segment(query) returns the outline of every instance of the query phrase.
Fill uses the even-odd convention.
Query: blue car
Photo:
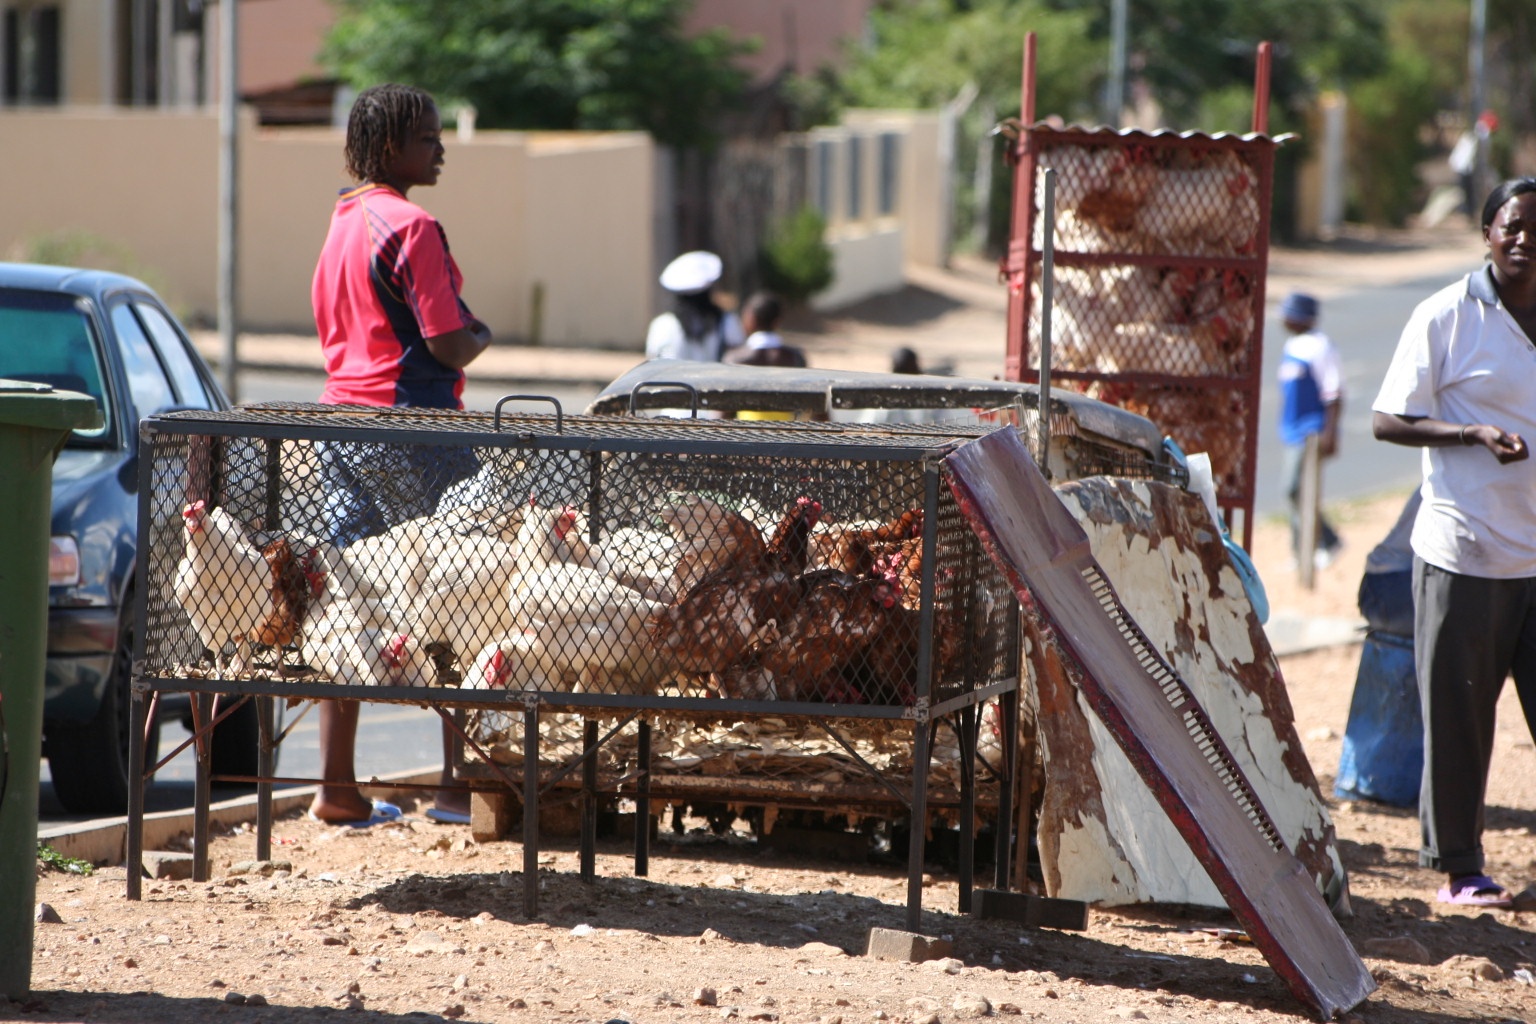
[[[48,266],[0,263],[0,377],[38,382],[93,396],[103,413],[103,426],[73,431],[58,458],[53,473],[49,603],[43,746],[57,798],[69,812],[84,814],[124,814],[129,790],[128,750],[135,569],[137,552],[138,424],[142,417],[175,408],[225,409],[230,403],[180,324],[150,288],[134,278],[108,272]],[[255,774],[257,725],[254,705],[249,702],[222,724],[214,747],[217,773]],[[177,695],[151,724],[145,756],[154,763],[162,719],[190,717],[186,695]]]

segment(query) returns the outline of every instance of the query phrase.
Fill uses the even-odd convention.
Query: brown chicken
[[[808,538],[821,513],[821,504],[803,496],[785,515],[771,537],[762,555],[750,564],[727,565],[709,572],[679,599],[650,617],[650,633],[658,648],[682,670],[699,674],[720,673],[744,661],[748,652],[767,638],[775,623],[784,621],[797,605],[803,588],[799,578],[808,558]]]
[[[286,538],[278,537],[262,547],[261,552],[271,572],[272,610],[257,628],[247,633],[244,638],[258,645],[281,647],[291,643],[300,632],[309,603],[323,585],[323,575],[315,566],[315,553],[313,549],[300,556],[295,556],[292,545]]]
[[[801,594],[798,604],[777,626],[778,638],[756,654],[756,663],[771,673],[778,700],[825,701],[835,703],[859,703],[865,700],[860,690],[850,679],[861,666],[871,642],[889,629],[890,618],[903,612],[896,587],[888,579],[875,577],[858,578],[834,569],[819,569],[799,578]]]
[[[920,544],[923,528],[923,511],[920,507],[909,510],[887,523],[872,527],[838,523],[826,523],[812,536],[813,565],[835,569],[857,577],[875,575],[874,562],[897,545],[908,545],[915,540]]]
[[[912,704],[917,694],[919,645],[921,626],[920,605],[915,601],[899,603],[884,616],[879,633],[871,640],[860,671],[855,674],[858,687],[868,702],[882,704]],[[953,606],[953,572],[942,568],[936,575],[933,621],[933,660],[936,680],[953,678],[965,669],[966,648],[965,623]],[[898,595],[915,585],[909,555],[898,551],[884,556],[876,562],[876,571]]]

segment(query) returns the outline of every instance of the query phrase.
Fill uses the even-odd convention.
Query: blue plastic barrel
[[[1423,764],[1423,728],[1420,701],[1415,675],[1412,637],[1371,630],[1364,643],[1333,793],[1341,799],[1366,799],[1408,808],[1417,804]]]

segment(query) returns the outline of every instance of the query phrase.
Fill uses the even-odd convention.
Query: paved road
[[[1413,487],[1420,475],[1419,451],[1376,441],[1372,435],[1370,408],[1408,315],[1418,302],[1460,275],[1450,274],[1342,294],[1324,303],[1320,326],[1340,348],[1345,377],[1345,396],[1339,455],[1325,463],[1323,493],[1325,502],[1365,497]],[[1255,493],[1255,514],[1260,518],[1284,512],[1286,505],[1278,481],[1283,448],[1276,435],[1279,395],[1275,374],[1286,333],[1277,319],[1267,325],[1258,476]]]

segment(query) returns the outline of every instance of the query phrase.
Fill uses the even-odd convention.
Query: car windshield
[[[0,288],[0,378],[37,382],[92,396],[103,413],[103,427],[73,431],[73,439],[92,441],[105,436],[109,420],[98,340],[83,299],[67,294],[20,289]]]

